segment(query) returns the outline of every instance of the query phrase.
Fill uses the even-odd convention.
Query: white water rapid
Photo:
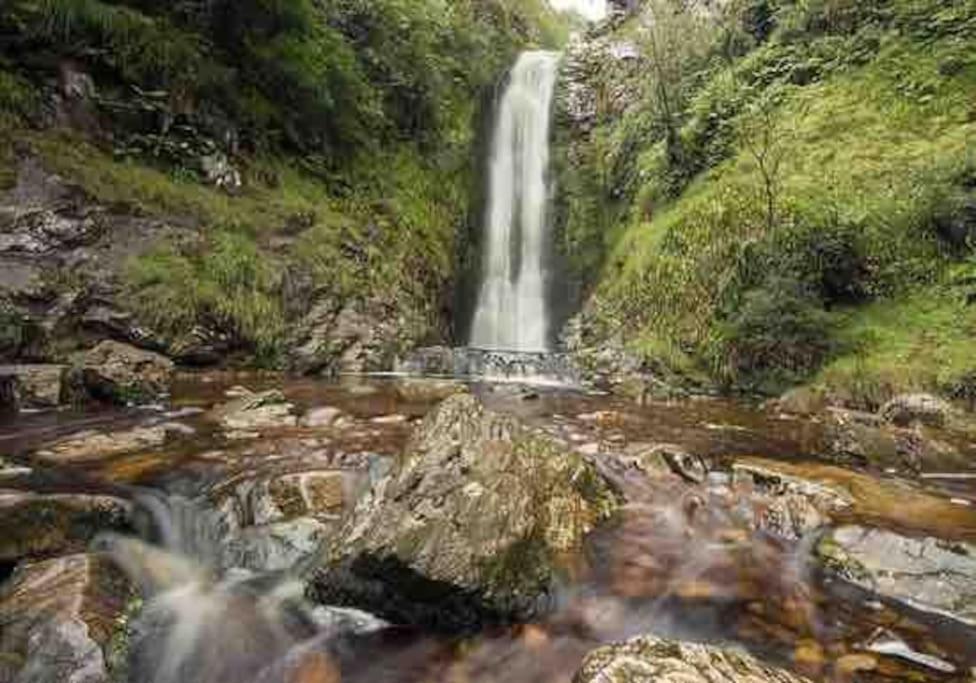
[[[548,184],[550,112],[560,55],[553,52],[533,51],[524,53],[517,60],[502,98],[492,144],[485,236],[486,249],[483,267],[483,280],[470,334],[470,345],[477,348],[526,352],[547,351],[548,323],[545,296],[545,253],[549,197]]]

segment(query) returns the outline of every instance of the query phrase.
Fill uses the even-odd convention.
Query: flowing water
[[[630,500],[614,524],[596,532],[569,572],[550,618],[537,622],[455,639],[387,625],[366,614],[308,604],[302,594],[302,580],[311,563],[307,555],[271,571],[247,565],[248,554],[225,552],[242,537],[218,502],[225,492],[270,473],[326,468],[368,478],[373,459],[394,457],[404,446],[413,422],[431,409],[431,399],[406,396],[397,381],[375,380],[341,385],[308,380],[284,382],[278,377],[191,377],[176,388],[174,411],[39,415],[0,426],[0,443],[19,461],[51,439],[79,428],[123,428],[175,419],[196,430],[192,438],[82,466],[38,467],[31,477],[6,481],[4,487],[48,490],[113,487],[143,510],[133,536],[104,536],[95,547],[109,552],[140,588],[145,604],[131,626],[127,680],[137,683],[201,682],[282,683],[568,682],[585,653],[601,643],[644,633],[742,645],[779,664],[800,669],[821,681],[963,681],[976,660],[974,633],[949,628],[929,618],[825,582],[810,554],[811,537],[784,543],[749,526],[750,493],[730,485],[728,463],[755,455],[786,462],[813,474],[822,436],[818,422],[788,419],[755,406],[713,399],[638,405],[612,397],[513,385],[478,384],[471,387],[491,409],[512,413],[563,442],[600,459],[651,442],[669,441],[710,457],[714,469],[704,486],[670,479],[656,483],[633,471],[608,471]],[[212,430],[193,410],[224,401],[224,391],[241,382],[254,389],[281,387],[289,400],[307,410],[324,405],[339,407],[347,417],[341,423],[315,430],[287,427],[238,442]],[[909,645],[915,653],[934,658],[928,667],[876,652],[877,668],[851,678],[835,663],[877,641],[880,633]],[[960,536],[960,528],[937,512],[906,522],[921,532]],[[946,502],[950,496],[976,502],[974,487],[946,491],[925,479],[905,489]],[[850,473],[860,488],[868,475]]]
[[[548,183],[550,115],[559,59],[558,53],[535,51],[523,53],[513,68],[498,111],[491,151],[487,212],[485,220],[485,251],[482,283],[470,335],[470,346],[482,348],[533,352],[547,349],[549,335],[545,294],[545,256],[549,192]]]

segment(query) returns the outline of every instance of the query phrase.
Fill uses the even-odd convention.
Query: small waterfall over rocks
[[[509,83],[501,101],[492,143],[487,212],[485,219],[485,250],[482,283],[470,335],[470,347],[499,351],[544,352],[549,348],[548,313],[545,298],[545,258],[549,201],[548,170],[551,109],[560,54],[541,50],[522,53],[512,70]]]

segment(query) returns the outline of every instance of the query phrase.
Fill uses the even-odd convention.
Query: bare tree
[[[740,131],[740,141],[744,149],[756,166],[760,182],[759,192],[763,206],[765,227],[771,230],[776,226],[783,187],[783,163],[790,148],[790,144],[796,137],[795,117],[804,115],[802,109],[794,113],[794,118],[785,115],[780,105],[780,100],[775,92],[764,92],[748,111]]]

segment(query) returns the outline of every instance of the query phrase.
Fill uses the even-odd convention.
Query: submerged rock
[[[61,464],[98,461],[119,455],[160,446],[165,443],[170,433],[180,431],[176,423],[161,426],[141,427],[116,432],[86,431],[77,433],[56,442],[37,452],[34,456],[44,461]]]
[[[75,494],[38,494],[0,489],[0,560],[7,561],[81,551],[101,531],[126,529],[132,509],[128,502],[110,496]]]
[[[650,636],[641,636],[628,641],[599,648],[588,655],[573,679],[574,683],[803,683],[808,679],[763,663],[743,651],[701,644],[666,640]]]
[[[276,390],[254,393],[245,390],[244,394],[225,404],[216,407],[209,415],[211,419],[217,422],[228,432],[252,432],[267,429],[294,427],[298,425],[298,419],[295,415],[295,408],[280,391]]]
[[[10,680],[19,683],[102,683],[110,680],[105,653],[129,596],[129,587],[123,576],[105,559],[97,555],[79,554],[22,565],[0,591],[0,611],[2,615],[3,636],[0,640],[0,680]]]
[[[557,572],[558,556],[578,550],[586,533],[615,509],[616,495],[585,458],[520,425],[514,418],[489,412],[471,395],[460,394],[449,398],[418,427],[395,468],[365,496],[334,538],[321,569],[311,582],[310,595],[322,603],[357,606],[399,623],[420,624],[439,629],[467,629],[486,623],[530,618],[545,611]]]
[[[81,355],[78,363],[77,372],[84,390],[94,398],[122,404],[154,400],[168,393],[174,368],[173,362],[160,354],[136,348],[130,345],[108,340]]]
[[[458,381],[421,378],[406,378],[396,383],[396,394],[406,402],[429,403],[443,400],[455,394],[467,392],[466,385]]]
[[[968,626],[976,626],[976,545],[930,537],[912,538],[882,529],[853,526],[845,526],[833,530],[822,538],[816,549],[817,556],[825,566],[842,579],[885,598],[908,605],[921,611],[935,613],[961,622]]]

